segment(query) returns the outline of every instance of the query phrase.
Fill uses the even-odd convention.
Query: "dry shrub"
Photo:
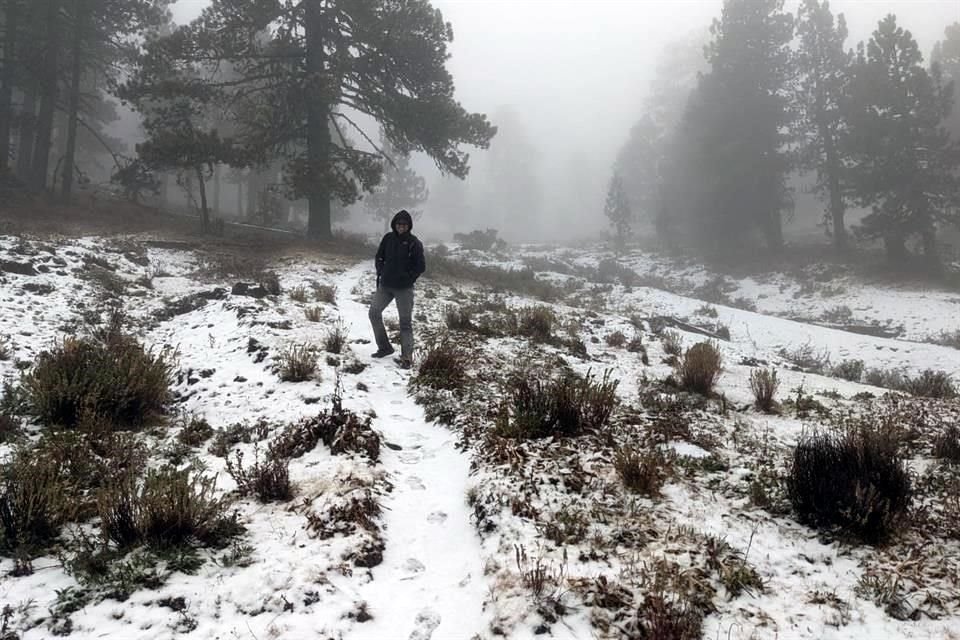
[[[660,335],[660,339],[662,347],[665,353],[671,356],[679,357],[682,353],[682,337],[678,332],[671,330],[665,330]]]
[[[797,367],[806,372],[811,372],[819,374],[823,374],[828,368],[830,363],[830,354],[827,349],[817,350],[810,341],[791,350],[791,349],[784,348],[780,350],[780,356],[791,362]]]
[[[779,386],[776,369],[755,369],[751,372],[750,379],[750,386],[755,399],[755,408],[766,413],[770,413],[774,410],[775,402],[775,396]]]
[[[472,311],[469,307],[457,306],[448,306],[445,310],[444,315],[446,327],[450,330],[465,331],[470,331],[475,329],[472,316]]]
[[[287,501],[293,498],[293,488],[289,476],[289,459],[277,454],[273,448],[269,448],[265,459],[261,464],[258,447],[254,447],[254,464],[246,469],[243,465],[243,453],[239,451],[235,452],[235,458],[232,462],[228,456],[226,463],[227,473],[236,481],[238,493],[242,496],[255,495],[260,502]]]
[[[902,522],[913,496],[912,481],[908,470],[898,451],[898,436],[890,429],[860,425],[837,434],[815,433],[804,438],[797,444],[786,478],[787,494],[800,519],[814,526],[839,529],[871,544],[882,542],[898,529]]]
[[[290,345],[279,354],[278,368],[281,381],[298,382],[307,380],[317,371],[317,354],[315,346],[305,343]]]
[[[706,395],[711,392],[722,371],[722,357],[715,343],[711,342],[700,342],[687,349],[676,368],[680,384],[683,389]]]
[[[658,496],[663,485],[670,473],[670,460],[659,448],[654,446],[639,451],[631,447],[624,448],[617,452],[613,460],[614,467],[621,481],[628,490],[650,497]]]
[[[310,322],[320,322],[323,318],[323,311],[321,307],[309,307],[304,309],[304,314],[306,319]]]
[[[895,370],[875,368],[868,369],[864,376],[864,383],[873,386],[890,389],[903,389],[906,378],[901,371]]]
[[[840,378],[852,382],[859,383],[863,375],[865,369],[865,365],[864,361],[856,359],[845,360],[834,366],[832,370],[832,376]]]
[[[597,429],[606,424],[617,402],[616,389],[620,381],[611,380],[609,370],[599,382],[590,374],[583,378],[571,373],[557,379],[545,380],[533,373],[520,371],[511,375],[507,385],[508,396],[498,418],[496,428],[498,435],[520,439],[541,438],[555,436],[576,436],[586,430]]]
[[[177,435],[178,442],[193,447],[198,447],[214,435],[214,430],[211,426],[205,419],[194,416],[190,416],[184,423],[180,431]]]
[[[313,284],[313,288],[315,301],[321,302],[334,305],[336,302],[337,287],[330,285]]]
[[[957,395],[957,391],[949,374],[944,371],[925,370],[918,377],[906,377],[902,389],[915,396],[921,397],[943,399],[954,399]]]
[[[62,525],[73,517],[73,506],[66,492],[64,474],[56,460],[46,456],[37,456],[30,449],[16,449],[11,461],[2,467],[2,486],[0,490],[0,547],[6,551],[31,554],[35,550],[43,549],[58,537]]]
[[[939,433],[934,436],[932,452],[933,456],[940,459],[955,463],[960,463],[960,429],[955,425],[950,425]]]
[[[283,458],[295,458],[300,457],[313,450],[321,440],[334,454],[349,453],[360,453],[375,462],[379,460],[380,450],[380,437],[372,428],[370,418],[365,419],[348,410],[335,406],[330,410],[326,410],[315,417],[306,419],[288,426],[280,434],[271,444],[271,454]]]
[[[215,497],[215,477],[209,477],[168,466],[150,470],[141,478],[131,474],[99,493],[98,504],[103,536],[123,548],[144,544],[155,549],[168,549],[196,544],[219,547],[239,533],[239,526],[235,519],[227,515],[226,502]]]
[[[624,333],[619,330],[607,335],[605,339],[607,345],[613,348],[618,348],[623,347],[627,343],[627,339]]]
[[[341,354],[347,341],[347,335],[345,327],[342,323],[337,323],[329,330],[324,338],[324,348],[328,353]]]
[[[420,363],[415,382],[437,389],[445,389],[454,390],[462,388],[467,380],[467,367],[468,357],[466,352],[454,341],[445,335],[427,348]]]
[[[303,303],[308,300],[308,292],[306,286],[300,285],[290,290],[289,295],[292,301]]]
[[[527,337],[537,342],[550,342],[552,338],[552,334],[553,326],[556,320],[554,313],[549,307],[541,306],[524,308],[520,310],[517,330],[519,335]]]
[[[133,337],[117,333],[102,335],[103,339],[66,337],[51,349],[40,354],[33,369],[23,377],[22,386],[25,393],[29,412],[42,424],[76,428],[85,415],[91,414],[120,428],[141,425],[149,418],[164,411],[172,399],[170,391],[174,354],[169,350],[154,352],[146,349]]]

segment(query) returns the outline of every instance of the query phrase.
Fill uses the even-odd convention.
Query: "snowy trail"
[[[386,545],[382,564],[373,570],[373,580],[359,588],[356,599],[366,601],[372,620],[354,626],[346,636],[352,640],[394,638],[415,640],[472,638],[484,628],[482,605],[487,596],[480,541],[471,523],[466,498],[469,467],[467,456],[455,450],[455,435],[441,427],[426,423],[422,409],[407,394],[408,373],[399,369],[392,357],[381,361],[368,359],[375,345],[354,345],[363,361],[372,363],[363,374],[377,417],[373,424],[390,446],[382,446],[381,459],[395,488],[384,501],[384,537]],[[370,267],[365,263],[347,271],[338,282],[338,306],[350,340],[372,338],[366,307],[352,299],[350,292],[360,282],[373,288],[372,278],[363,278]],[[386,313],[396,313],[392,305]]]

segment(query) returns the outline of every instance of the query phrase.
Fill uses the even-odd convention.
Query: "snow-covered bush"
[[[683,389],[704,395],[708,395],[712,390],[722,371],[722,357],[716,345],[711,342],[700,342],[687,349],[682,359],[676,367],[680,385]]]
[[[775,404],[775,396],[779,386],[776,369],[754,369],[750,375],[750,387],[755,399],[755,405],[758,410],[768,413],[773,411]]]

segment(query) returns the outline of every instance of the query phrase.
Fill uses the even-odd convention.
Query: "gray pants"
[[[414,288],[400,289],[390,288],[381,286],[377,289],[370,304],[369,315],[377,345],[380,350],[388,350],[392,348],[383,322],[382,311],[395,299],[398,312],[401,344],[401,357],[407,359],[412,358],[414,340],[413,336],[412,321],[414,302]]]

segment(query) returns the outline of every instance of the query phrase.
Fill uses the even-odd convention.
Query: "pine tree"
[[[410,156],[399,153],[393,146],[381,130],[381,149],[385,156],[385,166],[382,179],[377,187],[364,198],[365,209],[376,219],[380,221],[387,231],[396,210],[407,209],[415,219],[420,216],[419,206],[427,200],[429,195],[424,178],[418,175],[410,166]]]
[[[459,148],[462,143],[486,148],[495,131],[483,115],[469,113],[453,99],[454,81],[445,67],[453,29],[427,0],[370,0],[317,0],[296,3],[271,0],[213,0],[197,21],[155,44],[152,57],[203,69],[204,82],[169,84],[193,92],[214,93],[219,104],[231,104],[240,134],[236,138],[246,162],[263,164],[276,157],[285,160],[284,175],[290,198],[307,197],[309,204],[308,237],[331,237],[330,207],[333,197],[348,205],[378,183],[384,165],[376,144],[350,114],[358,112],[378,122],[398,153],[426,152],[443,172],[466,177],[469,157]],[[142,64],[132,83],[162,93],[164,65]],[[354,130],[374,151],[350,145],[344,131]],[[227,80],[216,72],[226,62],[238,77]]]
[[[835,19],[826,0],[804,0],[798,11],[796,26],[799,44],[795,59],[799,74],[794,98],[799,118],[797,130],[800,141],[800,168],[817,171],[817,191],[827,199],[827,219],[837,253],[844,254],[848,251],[848,240],[844,221],[845,203],[841,177],[844,163],[841,138],[846,126],[841,108],[848,81],[853,54],[844,50],[847,29],[843,13]]]
[[[609,185],[605,205],[605,214],[614,230],[618,250],[622,250],[625,246],[631,230],[631,223],[633,215],[623,185],[622,179],[618,174],[614,174]]]
[[[944,40],[935,44],[931,59],[931,63],[939,66],[942,72],[944,81],[953,83],[953,109],[945,124],[954,142],[960,142],[960,22],[956,22],[946,27]]]
[[[850,127],[848,142],[852,160],[850,173],[853,190],[860,205],[871,208],[871,213],[864,218],[859,232],[866,238],[882,238],[890,263],[902,265],[908,257],[907,241],[919,235],[928,266],[933,270],[939,267],[936,242],[937,223],[956,221],[960,215],[960,152],[944,126],[952,107],[952,85],[944,83],[937,68],[932,74],[923,66],[921,53],[910,32],[898,26],[895,16],[890,15],[882,20],[866,46],[860,43],[852,74],[848,119]]]
[[[711,72],[702,75],[685,111],[684,120],[669,145],[671,152],[664,162],[664,193],[658,216],[658,229],[669,229],[674,238],[682,236],[709,251],[731,255],[758,231],[770,249],[777,250],[783,245],[781,213],[791,202],[785,179],[792,162],[786,151],[785,129],[790,120],[785,90],[791,72],[789,44],[793,34],[792,17],[782,11],[783,0],[725,0],[721,17],[712,27],[713,40],[706,50]]]

